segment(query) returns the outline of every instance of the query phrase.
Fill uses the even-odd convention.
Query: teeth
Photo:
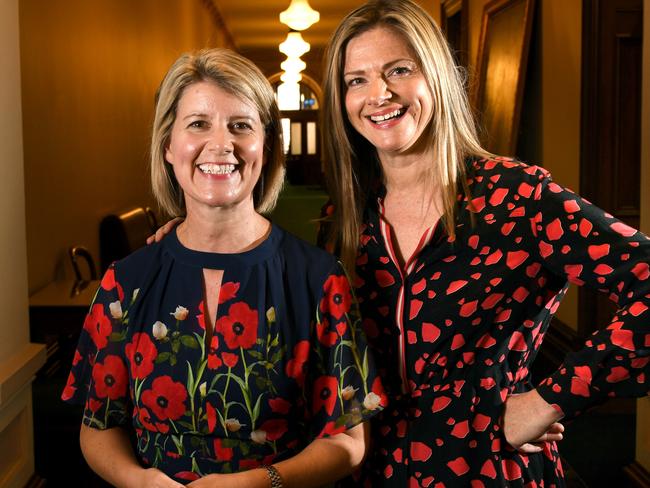
[[[380,122],[399,116],[403,114],[404,109],[398,109],[394,111],[387,114],[374,116],[370,116],[370,119],[374,122]]]
[[[231,174],[235,169],[235,164],[214,164],[206,163],[198,165],[198,167],[203,173],[220,175]]]

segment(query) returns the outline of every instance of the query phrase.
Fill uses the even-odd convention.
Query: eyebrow
[[[384,64],[381,68],[383,70],[395,64],[402,62],[409,62],[417,64],[415,60],[408,58],[400,58],[395,60],[394,60]],[[365,68],[360,70],[356,70],[348,71],[343,73],[343,76],[362,74],[366,72]]]
[[[206,113],[200,112],[193,112],[183,117],[182,116],[182,120],[186,120],[195,117],[200,117],[207,118],[210,116]],[[230,117],[228,118],[231,119],[244,119],[252,121],[256,120],[255,119],[255,117],[247,114],[237,114]]]

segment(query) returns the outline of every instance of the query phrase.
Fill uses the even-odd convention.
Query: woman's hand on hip
[[[540,396],[536,389],[520,394],[515,394],[508,396],[505,402],[502,423],[503,434],[506,440],[511,446],[524,453],[533,453],[542,451],[541,443],[562,440],[563,425],[557,422],[562,418],[562,414]]]

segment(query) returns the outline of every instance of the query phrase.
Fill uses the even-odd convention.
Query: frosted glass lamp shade
[[[315,23],[319,21],[320,17],[319,13],[311,8],[307,0],[292,0],[290,6],[284,11],[280,13],[280,22],[287,25],[292,29],[297,31],[304,30],[308,28]]]
[[[289,32],[286,40],[279,45],[279,50],[288,57],[298,58],[310,50],[310,44],[304,41],[300,33],[301,32]]]

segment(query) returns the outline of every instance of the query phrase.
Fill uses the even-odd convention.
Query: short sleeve
[[[311,420],[311,431],[314,438],[337,434],[358,424],[377,413],[387,404],[387,398],[377,372],[362,329],[358,306],[348,279],[338,262],[336,267],[326,278],[322,288],[322,295],[315,311],[315,319],[307,381],[308,416]]]
[[[530,222],[536,238],[536,250],[545,266],[574,284],[588,286],[607,294],[617,305],[618,309],[607,328],[594,332],[582,349],[567,356],[562,367],[538,386],[538,391],[546,401],[559,407],[568,418],[600,401],[613,396],[646,396],[650,389],[650,241],[643,233],[630,227],[571,191],[556,184],[545,173],[536,190],[539,200],[539,210]]]
[[[83,424],[95,428],[104,429],[128,424],[131,420],[130,401],[128,392],[129,378],[123,347],[128,321],[128,307],[125,302],[123,289],[116,278],[114,266],[111,266],[105,274],[85,319],[67,383],[62,395],[63,400],[72,403],[84,405]]]

